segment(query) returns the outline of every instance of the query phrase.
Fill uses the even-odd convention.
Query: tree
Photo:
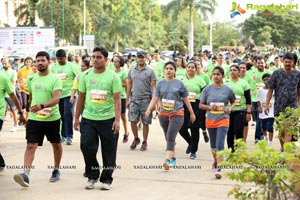
[[[300,13],[296,11],[277,11],[272,13],[271,12],[272,16],[265,16],[263,13],[268,11],[259,11],[253,15],[242,24],[242,32],[245,38],[253,38],[256,45],[257,44],[261,44],[266,43],[272,44],[275,46],[298,46],[300,43],[300,35],[295,33],[299,33],[300,29],[300,20],[299,22]]]
[[[14,10],[14,14],[17,18],[17,25],[20,26],[36,26],[35,19],[36,14],[37,16],[37,8],[39,0],[27,0],[26,3],[22,4]]]
[[[189,14],[187,15],[189,16],[188,21],[188,48],[189,56],[192,57],[194,53],[194,28],[193,19],[194,15],[198,13],[199,9],[200,11],[201,16],[203,16],[203,19],[208,19],[208,14],[213,14],[217,5],[217,4],[216,0],[174,0],[167,5],[168,9],[169,10],[173,9],[175,3],[177,6],[177,10],[181,12],[185,10],[188,10]]]

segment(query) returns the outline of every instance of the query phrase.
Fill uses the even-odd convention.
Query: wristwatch
[[[39,104],[41,105],[41,109],[44,109],[44,104]]]

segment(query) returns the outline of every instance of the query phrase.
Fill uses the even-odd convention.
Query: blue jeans
[[[209,135],[210,141],[210,145],[211,149],[217,149],[217,151],[220,151],[224,150],[224,146],[225,138],[227,134],[228,130],[228,127],[219,127],[217,128],[207,128]]]
[[[74,104],[70,103],[70,96],[63,98],[60,99],[59,104],[59,110],[61,117],[62,123],[61,132],[61,136],[65,138],[73,138],[73,122],[74,108]]]
[[[263,138],[263,133],[262,129],[261,120],[259,117],[258,109],[258,105],[257,102],[252,102],[252,107],[253,121],[256,121],[255,137],[255,140],[259,140],[263,139],[262,136]]]

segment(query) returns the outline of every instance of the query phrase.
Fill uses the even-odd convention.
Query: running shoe
[[[97,180],[92,179],[88,179],[87,183],[86,184],[85,189],[89,189],[87,190],[92,189],[93,189],[95,184],[97,181]]]
[[[21,185],[23,187],[29,187],[29,179],[28,175],[24,174],[26,173],[22,173],[20,174],[15,174],[14,177],[14,181]]]
[[[110,185],[112,184],[106,183],[102,183],[101,187],[99,188],[102,190],[110,190],[112,186]]]
[[[217,179],[221,179],[222,177],[222,173],[220,168],[215,172],[215,176]]]
[[[55,182],[59,180],[60,178],[60,173],[58,169],[54,169],[52,173],[52,176],[51,176],[49,181],[51,182]]]
[[[141,146],[140,151],[146,151],[147,149],[147,142],[145,141],[143,141]]]
[[[165,169],[166,171],[169,170],[170,166],[170,160],[168,159],[167,158],[163,164],[164,171]]]
[[[209,137],[206,130],[204,131],[202,131],[205,143],[208,143],[209,141]]]
[[[124,134],[123,139],[123,143],[127,143],[128,141],[129,133],[126,134],[128,135]]]
[[[174,167],[176,164],[176,158],[175,157],[171,158],[171,159],[169,163],[169,166],[172,167]]]
[[[136,145],[140,144],[140,139],[139,138],[135,138],[130,147],[131,150],[133,150],[138,146]]]
[[[192,159],[196,159],[197,155],[196,157],[196,153],[191,153],[190,158]]]

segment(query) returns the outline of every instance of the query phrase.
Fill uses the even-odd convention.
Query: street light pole
[[[64,45],[64,0],[62,0],[62,35],[63,47]]]
[[[50,11],[51,25],[52,28],[53,26],[53,9],[54,3],[53,5],[53,0],[51,0]]]
[[[85,39],[86,33],[86,0],[84,0],[84,15],[83,13],[84,17],[84,23],[83,38],[83,46],[87,45],[86,44],[86,37]]]

